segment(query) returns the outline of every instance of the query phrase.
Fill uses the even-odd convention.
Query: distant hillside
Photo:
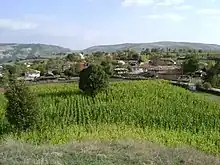
[[[101,51],[111,52],[123,50],[128,49],[132,49],[136,51],[141,51],[142,49],[149,48],[183,48],[208,50],[212,50],[212,51],[216,50],[220,50],[220,45],[212,44],[197,43],[183,42],[172,42],[166,41],[164,42],[145,43],[128,43],[113,45],[107,45],[93,46],[82,51],[86,52],[90,52]]]
[[[21,59],[29,57],[29,58],[40,57],[50,56],[53,54],[59,53],[63,53],[70,52],[71,50],[67,48],[64,48],[59,46],[42,44],[26,44],[8,43],[0,43],[0,60],[3,61],[13,60],[17,59]]]

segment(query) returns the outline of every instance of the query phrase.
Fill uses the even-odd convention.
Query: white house
[[[85,58],[83,54],[81,52],[79,55],[81,60],[84,60]]]
[[[134,74],[138,74],[148,71],[146,69],[139,67],[132,67],[132,73]]]
[[[24,65],[28,68],[34,63],[24,63]]]
[[[119,65],[125,65],[126,63],[124,61],[120,60],[118,62]]]
[[[124,68],[117,68],[113,70],[118,74],[118,75],[127,73],[128,71],[128,69]]]
[[[40,71],[34,70],[30,70],[26,72],[25,75],[25,80],[34,80],[36,78],[40,77]]]

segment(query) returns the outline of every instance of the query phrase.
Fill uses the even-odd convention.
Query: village
[[[114,53],[96,52],[91,55],[86,54],[82,53],[70,53],[65,56],[65,58],[48,59],[47,61],[40,59],[29,59],[23,62],[24,61],[17,62],[13,65],[0,65],[0,77],[3,77],[4,71],[8,69],[18,73],[18,79],[30,82],[40,83],[53,82],[78,81],[79,77],[79,72],[87,67],[92,64],[100,64],[104,66],[108,71],[111,78],[115,80],[118,79],[139,80],[142,79],[144,80],[153,78],[174,81],[185,82],[189,83],[192,82],[196,84],[201,82],[206,73],[204,68],[209,64],[200,62],[198,66],[194,72],[190,74],[184,72],[183,63],[186,56],[180,57],[165,57],[162,55],[158,54],[150,56],[145,54],[145,55],[128,50],[125,50],[124,53]],[[125,55],[123,54],[128,53]]]

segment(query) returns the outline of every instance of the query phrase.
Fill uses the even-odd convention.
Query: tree
[[[199,65],[199,61],[196,56],[197,55],[188,55],[183,63],[183,69],[184,73],[192,73],[196,71],[197,69],[198,71]]]
[[[40,75],[43,76],[46,72],[46,66],[44,64],[40,64],[37,69],[38,70],[40,71]]]
[[[59,75],[61,73],[57,70],[53,70],[52,73],[55,75]]]
[[[97,58],[100,58],[106,53],[99,51],[92,53],[93,56]]]
[[[198,50],[199,53],[203,53],[203,50],[201,49]]]
[[[39,115],[37,102],[35,96],[29,89],[25,84],[24,82],[20,82],[11,76],[9,79],[9,84],[6,91],[5,95],[8,101],[6,111],[6,117],[8,121],[15,130],[21,131],[26,130],[32,128],[37,125]]]
[[[72,54],[68,54],[65,59],[68,61],[73,62],[74,61],[78,61],[80,58],[77,54],[73,53]]]
[[[102,60],[101,65],[106,73],[107,74],[110,76],[113,75],[113,66],[110,62],[104,61],[103,62]]]
[[[72,77],[76,76],[76,72],[74,67],[72,67],[70,68],[65,70],[64,73],[65,76]]]
[[[7,70],[8,71],[10,75],[16,74],[16,67],[11,65],[7,65],[5,66],[5,70]]]
[[[220,77],[218,76],[220,73],[220,61],[216,61],[218,62],[213,66],[212,66],[209,68],[208,69],[206,72],[206,74],[204,78],[204,81],[209,83],[214,87],[219,87],[220,85]]]
[[[88,95],[94,98],[99,92],[108,87],[109,79],[109,77],[103,69],[102,66],[98,65],[90,65],[90,66],[80,72],[80,75],[79,88],[83,91]]]

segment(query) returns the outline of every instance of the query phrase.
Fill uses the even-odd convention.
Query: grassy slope
[[[73,142],[68,144],[56,146],[49,146],[47,145],[39,147],[13,141],[8,141],[1,146],[0,147],[0,164],[9,165],[28,165],[32,164],[57,165],[61,164],[72,165],[86,165],[90,164],[101,165],[110,165],[115,164],[119,165],[126,164],[137,164],[141,165],[145,164],[158,165],[168,165],[172,164],[179,165],[190,164],[195,165],[206,165],[210,164],[215,165],[220,164],[220,158],[214,157],[197,151],[190,148],[169,148],[161,145],[157,145],[152,143],[140,141],[126,140],[121,141],[114,141],[110,142],[104,141],[93,141]]]
[[[207,152],[220,153],[219,132],[220,124],[219,115],[220,104],[214,101],[208,100],[204,98],[178,87],[174,87],[166,83],[159,81],[133,81],[129,82],[112,83],[107,96],[104,92],[96,97],[94,105],[93,100],[78,93],[77,85],[71,84],[41,85],[31,88],[39,94],[39,100],[42,112],[42,120],[41,130],[21,134],[20,136],[12,134],[5,136],[33,143],[39,143],[62,144],[72,140],[93,139],[104,139],[109,140],[130,138],[135,139],[148,140],[173,146],[182,145],[189,145]]]

